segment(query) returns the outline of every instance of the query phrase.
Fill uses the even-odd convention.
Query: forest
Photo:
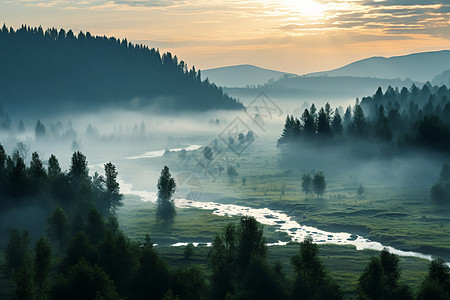
[[[211,109],[243,109],[242,103],[223,92],[221,88],[201,78],[201,72],[193,67],[189,69],[187,64],[170,53],[160,53],[158,49],[131,43],[124,39],[102,36],[94,36],[87,32],[75,33],[71,30],[50,28],[45,30],[41,27],[34,28],[24,25],[16,30],[9,28],[4,24],[0,31],[0,64],[3,70],[0,75],[0,99],[9,111],[18,112],[23,114],[34,113],[46,114],[62,111],[69,108],[75,111],[85,111],[92,109],[118,107],[132,109],[152,108],[167,111],[203,111]]]
[[[397,150],[401,150],[422,148],[441,152],[449,154],[450,148],[450,104],[449,100],[450,91],[445,85],[438,87],[427,83],[421,89],[413,84],[410,89],[403,87],[400,91],[389,86],[385,93],[379,87],[373,96],[356,99],[354,107],[348,106],[345,110],[341,107],[333,110],[329,103],[319,109],[313,103],[309,109],[305,109],[301,117],[287,116],[282,134],[278,141],[278,146],[291,145],[296,148],[298,143],[311,142],[325,142],[329,145],[337,144],[354,146],[358,144],[348,142],[369,142],[378,143],[375,148],[360,155],[390,155],[395,154]]]
[[[319,258],[319,249],[310,236],[298,245],[298,253],[289,260],[295,271],[290,275],[286,274],[279,262],[272,265],[267,261],[268,249],[264,235],[264,227],[251,217],[242,217],[238,224],[230,223],[214,239],[207,256],[208,264],[207,269],[191,264],[181,267],[172,267],[159,255],[158,247],[153,244],[151,238],[152,233],[147,234],[144,241],[132,241],[121,229],[114,211],[123,204],[117,177],[118,173],[112,163],[104,164],[105,175],[89,176],[86,157],[80,152],[73,152],[69,171],[63,172],[56,157],[52,155],[48,161],[48,167],[44,168],[38,154],[34,152],[29,166],[25,166],[23,159],[17,151],[8,156],[0,145],[0,189],[3,197],[1,212],[14,208],[22,208],[34,204],[45,209],[48,217],[33,248],[30,244],[32,240],[28,231],[9,228],[3,272],[15,282],[13,299],[256,299],[343,299],[342,291]],[[358,280],[358,291],[360,299],[447,299],[450,295],[450,269],[441,259],[434,259],[429,266],[429,272],[423,282],[417,295],[413,295],[411,288],[402,281],[399,258],[385,249],[377,256],[373,256]],[[175,187],[168,168],[164,167],[158,185],[161,193],[168,193],[169,198]],[[183,252],[187,261],[195,250],[189,243]]]

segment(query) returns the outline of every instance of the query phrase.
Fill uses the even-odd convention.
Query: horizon
[[[42,1],[38,0],[16,1],[7,0],[0,4],[0,18],[10,27],[17,28],[24,24],[34,27],[52,27],[70,29],[77,33],[89,31],[94,35],[111,36],[158,49],[162,52],[171,52],[192,66],[202,70],[244,64],[254,65],[259,67],[298,75],[335,69],[356,61],[374,56],[389,57],[450,49],[450,25],[447,21],[450,15],[450,6],[444,1],[434,1],[424,4],[417,0],[403,1],[390,0],[378,1],[340,0],[334,1],[310,0],[299,2],[289,0],[265,1],[256,0],[243,2],[227,1],[155,1]]]

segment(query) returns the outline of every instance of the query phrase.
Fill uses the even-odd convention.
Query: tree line
[[[116,216],[112,214],[105,220],[94,207],[87,214],[85,223],[62,226],[68,242],[61,252],[55,250],[44,236],[36,241],[34,248],[30,249],[31,240],[27,231],[9,229],[9,240],[5,251],[6,265],[4,271],[15,280],[14,299],[221,299],[343,299],[345,295],[320,259],[318,246],[309,235],[299,245],[299,251],[290,260],[294,270],[292,275],[287,275],[279,261],[271,265],[268,261],[268,250],[263,232],[263,226],[251,217],[242,217],[238,225],[230,223],[214,239],[208,257],[209,276],[201,266],[170,267],[154,246],[148,234],[143,242],[129,240],[119,226]],[[450,295],[450,269],[441,258],[433,260],[416,296],[402,278],[397,256],[383,249],[378,256],[373,256],[358,279],[357,290],[359,299],[448,299]],[[55,229],[54,216],[61,209],[57,208],[48,220],[48,233]],[[188,250],[192,252],[192,244],[185,247],[185,258]]]
[[[365,97],[360,101],[356,99],[354,107],[348,106],[345,111],[341,108],[332,109],[329,103],[319,109],[313,103],[309,109],[305,109],[301,117],[287,116],[283,130],[278,142],[279,146],[307,141],[323,141],[341,143],[347,141],[371,141],[400,148],[411,147],[419,147],[446,152],[450,152],[450,90],[444,85],[440,87],[427,83],[421,89],[413,84],[411,88],[394,89],[390,86],[384,93],[380,87],[372,97]]]
[[[104,176],[97,173],[89,177],[88,163],[85,155],[78,151],[73,153],[69,170],[64,172],[61,168],[57,156],[51,155],[45,163],[37,152],[32,152],[30,162],[27,166],[26,162],[29,149],[24,143],[18,143],[12,153],[8,155],[0,143],[0,213],[5,219],[9,212],[20,212],[15,218],[26,222],[26,213],[20,214],[21,211],[32,210],[34,215],[47,214],[56,207],[60,207],[72,217],[85,215],[92,207],[96,208],[102,216],[107,217],[123,204],[117,180],[118,173],[114,164],[110,162],[104,165]],[[35,232],[43,231],[43,225],[39,223],[32,226]]]
[[[126,106],[133,105],[139,108],[153,104],[162,109],[187,110],[228,109],[243,109],[242,104],[229,96],[220,88],[206,80],[202,80],[200,71],[193,67],[189,69],[186,63],[169,52],[161,54],[158,49],[139,44],[133,44],[124,39],[102,36],[94,36],[87,32],[75,33],[71,30],[51,28],[33,27],[22,25],[19,29],[9,28],[4,24],[0,31],[0,63],[5,71],[0,74],[0,95],[11,107],[16,101],[20,108],[27,106],[44,111],[66,108],[67,103],[76,101],[74,108],[83,109],[112,104]],[[132,98],[137,101],[131,103]]]

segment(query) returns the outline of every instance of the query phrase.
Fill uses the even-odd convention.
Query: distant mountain
[[[329,71],[306,74],[306,76],[352,76],[365,77],[388,78],[392,79],[397,78],[404,79],[409,78],[413,80],[424,82],[432,80],[438,74],[450,68],[450,50],[445,50],[441,51],[416,53],[408,55],[391,57],[387,58],[383,57],[373,57],[357,61],[337,69]]]
[[[71,31],[36,28],[24,26],[17,30],[4,26],[0,31],[0,100],[8,112],[52,112],[64,109],[82,109],[119,107],[139,109],[147,107],[160,110],[181,111],[187,110],[198,111],[213,109],[239,109],[244,108],[241,103],[225,94],[221,88],[201,80],[200,73],[193,68],[188,69],[186,64],[170,53],[160,54],[158,50],[141,45],[136,45],[111,37],[92,36],[89,32],[76,35]]]
[[[450,86],[450,69],[447,70],[441,73],[435,77],[434,78],[431,83],[435,85],[444,85]]]
[[[390,86],[395,89],[397,86],[400,91],[404,87],[410,88],[414,84],[418,87],[423,87],[424,83],[410,80],[390,79],[383,79],[364,77],[338,76],[319,76],[313,77],[300,76],[293,78],[284,78],[269,84],[264,85],[256,88],[223,88],[231,96],[241,99],[245,105],[252,102],[259,93],[263,91],[275,102],[284,109],[292,109],[297,108],[305,101],[309,103],[314,102],[319,105],[323,105],[328,102],[335,106],[341,105],[345,106],[352,102],[358,97],[369,95],[380,86],[384,92]]]
[[[211,69],[201,71],[202,79],[208,78],[209,81],[214,83],[219,86],[228,87],[242,87],[258,85],[263,85],[272,79],[277,80],[285,76],[290,77],[297,75],[266,69],[251,65],[238,65],[234,66],[230,66]]]

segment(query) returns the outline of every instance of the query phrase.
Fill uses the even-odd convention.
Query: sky
[[[333,69],[363,58],[374,56],[395,56],[417,52],[450,49],[450,1],[386,0],[284,0],[270,1],[254,0],[250,1],[182,0],[158,0],[154,1],[140,0],[47,0],[0,0],[0,22],[15,28],[23,25],[71,29],[75,32],[88,31],[93,34],[125,38],[129,41],[172,52],[191,66],[202,69],[241,64],[251,64],[266,68],[299,74]]]

